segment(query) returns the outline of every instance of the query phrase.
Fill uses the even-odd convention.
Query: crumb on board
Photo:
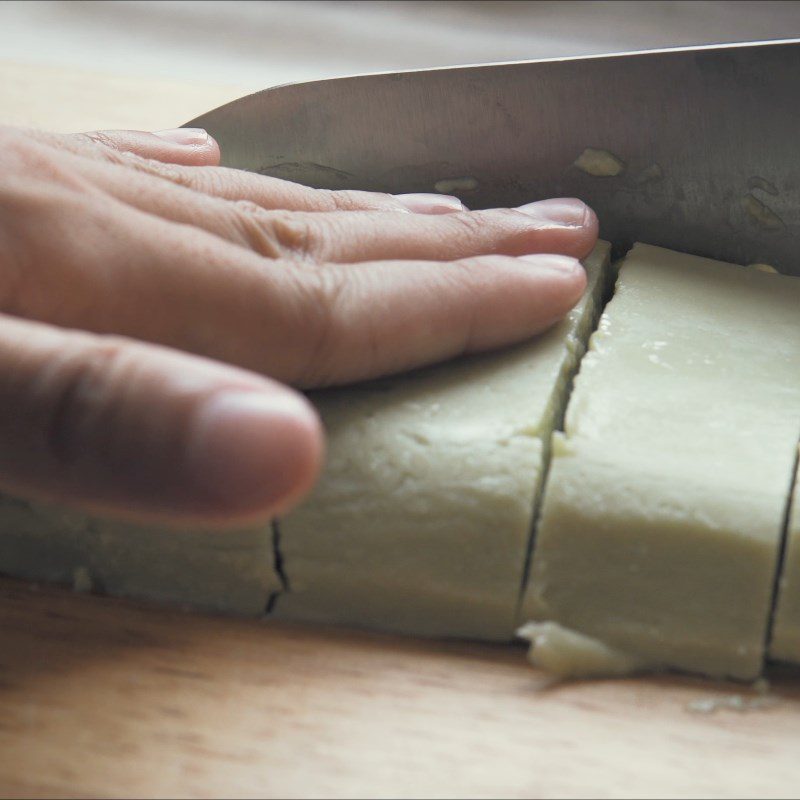
[[[434,186],[435,191],[441,194],[453,194],[459,192],[468,192],[473,191],[478,188],[479,182],[473,177],[466,176],[464,177],[448,178],[437,181]]]
[[[698,698],[687,703],[686,708],[689,712],[697,714],[710,714],[726,710],[743,713],[767,709],[778,705],[778,699],[770,693],[771,686],[768,680],[762,677],[753,682],[750,687],[752,694],[736,694]]]

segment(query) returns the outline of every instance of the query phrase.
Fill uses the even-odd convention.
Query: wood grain
[[[185,614],[0,580],[0,796],[5,797],[374,797],[782,797],[796,795],[800,784],[800,683],[791,672],[775,675],[772,706],[743,714],[727,709],[705,716],[689,711],[688,702],[724,696],[743,688],[670,677],[548,686],[544,677],[527,667],[521,648],[420,641]],[[0,121],[59,130],[171,127],[243,93],[235,88],[186,86],[0,63]]]
[[[704,716],[690,711],[686,703],[743,689],[672,677],[552,686],[526,666],[522,649],[414,640],[191,615],[2,580],[0,587],[0,787],[1,796],[130,797],[280,796],[537,797],[787,796],[797,792],[800,692],[792,675],[778,676],[773,691],[775,706],[746,713],[724,710]]]

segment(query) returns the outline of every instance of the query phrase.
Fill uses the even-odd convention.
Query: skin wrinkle
[[[116,159],[120,161],[123,154],[116,150],[114,143],[108,134],[102,131],[95,131],[84,134],[80,134],[83,140],[90,146],[84,149],[87,153],[92,149],[90,145],[97,145],[105,149],[105,158],[112,160]]]
[[[122,352],[119,342],[100,341],[92,344],[90,352],[70,352],[54,355],[52,366],[44,380],[51,384],[48,388],[44,442],[46,451],[55,463],[55,467],[66,474],[80,468],[87,442],[97,438],[91,435],[92,428],[98,429],[96,418],[107,401],[108,386],[112,385],[116,364]],[[53,391],[52,384],[56,384],[57,390]]]
[[[458,351],[459,355],[463,355],[473,349],[477,343],[477,332],[479,328],[479,310],[480,300],[479,295],[480,289],[476,286],[469,298],[470,302],[466,307],[466,313],[467,321],[463,328],[462,340]],[[474,261],[461,262],[460,269],[474,273],[479,268]]]
[[[141,159],[130,153],[122,153],[123,162],[121,165],[134,170],[139,173],[169,182],[183,188],[191,189],[191,181],[188,175],[179,167],[171,165],[152,159]]]
[[[347,301],[342,299],[352,290],[338,270],[322,268],[318,270],[308,270],[303,273],[302,290],[308,302],[304,304],[315,310],[310,317],[301,313],[300,317],[308,326],[305,333],[309,337],[302,366],[296,374],[294,383],[302,388],[312,388],[316,386],[327,386],[334,383],[332,366],[342,338],[342,332],[335,322],[339,317],[347,318]]]
[[[390,195],[383,193],[370,193],[351,190],[316,190],[319,197],[323,197],[331,201],[325,211],[338,211],[387,210],[405,213],[412,213]]]
[[[107,381],[112,363],[124,346],[120,340],[111,337],[100,339],[81,333],[71,332],[59,340],[53,328],[36,354],[21,352],[7,378],[6,391],[17,393],[27,388],[28,403],[20,423],[27,424],[34,423],[43,435],[30,441],[31,448],[25,458],[36,457],[36,441],[48,462],[46,471],[67,476],[75,465],[76,457],[83,455],[80,449],[73,448],[67,438],[76,438],[82,442],[81,434],[86,416],[85,410],[81,412],[82,421],[71,413],[70,406],[80,397],[84,399],[72,408],[85,406],[85,398],[94,398],[98,393],[91,388]],[[8,467],[8,453],[3,453],[0,457]],[[71,417],[70,430],[61,424]],[[7,321],[0,319],[0,325],[5,325]]]
[[[390,294],[377,303],[371,297],[374,293],[373,284],[379,283],[384,290],[391,284],[385,276],[377,275],[365,265],[366,269],[349,271],[349,280],[343,270],[355,265],[327,265],[318,270],[308,272],[318,298],[312,303],[319,313],[315,316],[313,339],[314,345],[305,368],[300,374],[298,385],[305,388],[334,386],[343,382],[337,376],[336,362],[340,352],[361,353],[353,379],[357,380],[375,376],[379,377],[403,368],[403,363],[384,365],[385,354],[386,326],[392,324],[399,339],[408,340],[407,322],[398,322],[406,319],[402,306],[395,307]],[[386,320],[389,307],[393,311],[391,319]],[[350,323],[354,319],[358,321],[357,326]]]
[[[372,276],[368,274],[365,276],[359,275],[358,280],[362,289],[354,294],[349,303],[357,309],[362,302],[370,311],[365,321],[364,326],[363,338],[361,344],[366,348],[363,359],[363,370],[366,375],[381,374],[380,361],[382,356],[381,337],[380,331],[386,324],[387,314],[391,303],[387,301],[378,304],[369,302]],[[395,310],[393,323],[399,330],[402,336],[404,314],[400,314]],[[346,319],[348,315],[347,309],[343,308],[342,317]]]

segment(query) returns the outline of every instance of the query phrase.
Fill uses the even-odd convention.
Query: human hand
[[[323,435],[313,407],[295,390],[361,380],[515,342],[544,330],[567,312],[583,292],[586,278],[577,259],[589,253],[597,238],[597,218],[583,203],[570,199],[541,201],[515,210],[465,211],[455,198],[324,191],[218,166],[219,148],[203,132],[113,133],[68,136],[0,128],[0,404],[0,489],[99,512],[149,520],[237,524],[283,512],[313,485],[323,453]]]

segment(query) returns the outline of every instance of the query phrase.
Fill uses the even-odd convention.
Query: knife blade
[[[470,208],[508,207],[545,197],[576,195],[598,212],[602,234],[620,253],[636,240],[736,263],[767,263],[786,273],[800,275],[800,39],[786,40],[373,74],[281,86],[249,95],[194,119],[186,125],[205,128],[219,141],[225,165],[327,189],[353,188],[394,193],[439,191],[459,196]]]

